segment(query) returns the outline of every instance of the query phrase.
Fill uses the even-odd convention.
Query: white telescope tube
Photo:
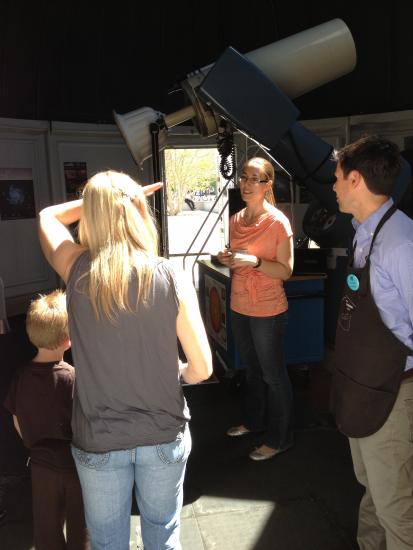
[[[268,78],[274,83],[288,96],[293,99],[352,71],[356,63],[356,49],[351,33],[346,24],[341,19],[335,19],[258,49],[246,54],[247,58],[265,73]],[[149,124],[163,117],[166,128],[170,128],[193,118],[202,135],[211,135],[215,133],[217,125],[213,113],[204,106],[197,96],[196,89],[213,65],[212,64],[189,75],[182,85],[192,104],[168,115],[161,114],[148,107],[144,107],[123,115],[114,113],[115,120],[136,162],[140,165],[151,155],[151,144],[149,130]],[[166,130],[162,129],[159,145],[162,149],[166,142]]]
[[[356,51],[353,38],[346,24],[341,19],[335,19],[253,51],[245,55],[248,59],[264,72],[286,95],[293,99],[342,76],[352,71],[356,64]]]

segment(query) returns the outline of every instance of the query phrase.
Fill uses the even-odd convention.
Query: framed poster
[[[81,192],[83,187],[87,181],[88,178],[87,173],[87,166],[86,162],[64,162],[64,173],[66,194],[67,200],[75,200],[80,198]]]
[[[1,221],[31,219],[36,217],[35,201],[32,171],[32,168],[0,168],[0,217]]]
[[[292,184],[291,184],[289,176],[282,172],[275,171],[275,181],[273,187],[274,195],[277,203],[290,203],[294,202],[294,195],[293,197],[294,189]]]

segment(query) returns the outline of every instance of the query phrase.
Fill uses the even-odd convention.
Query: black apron
[[[383,323],[371,293],[370,284],[370,257],[376,237],[384,224],[397,209],[394,205],[384,214],[375,231],[364,268],[353,268],[354,250],[349,262],[347,279],[339,313],[335,344],[335,354],[331,392],[331,407],[338,429],[347,436],[357,438],[369,436],[381,428],[391,412],[399,390],[407,356],[412,352]]]

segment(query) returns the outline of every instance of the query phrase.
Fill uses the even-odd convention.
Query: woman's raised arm
[[[79,220],[81,215],[83,201],[81,199],[51,206],[44,209],[39,213],[38,222],[38,229],[40,242],[42,250],[47,260],[51,266],[59,275],[66,283],[72,265],[83,249],[79,244],[75,243],[71,234],[67,226]]]

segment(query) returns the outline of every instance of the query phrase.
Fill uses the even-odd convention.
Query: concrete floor
[[[242,377],[229,380],[222,378],[220,383],[186,387],[185,391],[192,414],[191,429],[193,440],[193,450],[189,461],[186,479],[181,538],[183,550],[348,550],[357,548],[355,541],[358,503],[362,492],[354,478],[347,440],[335,430],[327,411],[328,376],[322,365],[312,365],[308,371],[302,366],[290,369],[295,395],[295,447],[270,461],[255,463],[248,458],[248,453],[254,446],[254,437],[249,435],[239,438],[225,437],[226,428],[241,420]],[[4,411],[1,418],[0,461],[0,502],[8,513],[0,522],[0,546],[2,550],[32,550],[32,539],[30,477],[25,465],[25,453]],[[130,548],[136,548],[139,540],[139,517],[137,509],[132,509]]]

